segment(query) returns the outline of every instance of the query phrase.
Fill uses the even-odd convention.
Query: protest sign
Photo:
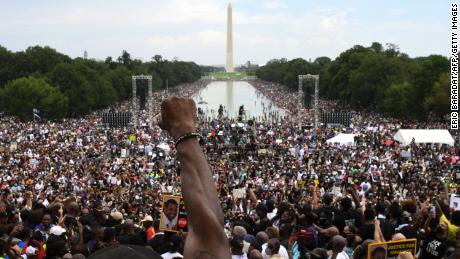
[[[411,151],[402,150],[401,153],[401,157],[410,159],[411,157]]]
[[[185,204],[182,196],[163,195],[162,200],[162,209],[160,221],[160,231],[179,232],[184,232],[184,233],[188,231],[188,221],[185,209]]]
[[[241,198],[245,198],[246,196],[246,189],[244,188],[240,188],[238,189],[234,189],[232,190],[234,198],[236,199]]]
[[[399,253],[404,252],[411,252],[415,257],[416,249],[417,239],[405,239],[407,240],[393,241],[385,242],[373,243],[369,245],[368,254],[367,259],[394,259],[398,258]]]
[[[267,154],[268,153],[268,149],[259,149],[258,152],[258,154]]]
[[[17,143],[13,142],[12,144],[11,142],[10,149],[13,153],[14,152],[17,150]]]
[[[459,211],[460,209],[460,196],[455,195],[457,194],[452,194],[450,197],[450,208],[456,211]]]

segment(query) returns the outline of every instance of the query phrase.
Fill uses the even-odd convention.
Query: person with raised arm
[[[164,101],[161,106],[161,120],[159,124],[160,128],[167,131],[173,137],[176,142],[177,155],[181,165],[181,174],[182,194],[184,198],[186,211],[189,222],[189,232],[185,243],[184,252],[184,257],[196,259],[213,258],[230,258],[230,251],[227,238],[224,231],[223,216],[209,166],[200,147],[195,126],[197,109],[193,100],[189,98],[172,97]]]

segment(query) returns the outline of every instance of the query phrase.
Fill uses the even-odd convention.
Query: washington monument
[[[226,72],[234,72],[233,57],[233,42],[232,23],[232,8],[230,3],[228,4],[227,15],[227,48],[226,55],[227,53],[226,62]]]

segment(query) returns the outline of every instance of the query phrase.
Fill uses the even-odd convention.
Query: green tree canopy
[[[69,115],[75,116],[79,114],[87,113],[93,109],[95,102],[95,98],[90,82],[89,83],[84,72],[87,70],[83,64],[65,64],[63,63],[56,66],[47,76],[49,83],[58,87],[63,94],[69,98]]]
[[[394,44],[385,44],[385,48],[379,42],[375,42],[368,47],[357,45],[341,53],[336,59],[332,61],[326,57],[321,57],[310,63],[302,59],[295,59],[288,61],[284,59],[272,60],[258,69],[257,76],[262,79],[283,84],[293,89],[297,88],[297,76],[301,74],[320,74],[320,97],[326,99],[337,99],[346,101],[359,109],[369,109],[399,117],[406,117],[424,119],[430,110],[437,115],[444,114],[449,100],[444,80],[440,78],[441,74],[448,72],[449,62],[447,58],[439,55],[434,55],[412,59],[400,51],[398,46]]]
[[[21,78],[9,82],[4,88],[0,90],[0,102],[6,114],[15,115],[24,120],[33,118],[32,113],[33,108],[39,109],[42,117],[50,119],[60,118],[66,115],[68,104],[68,98],[61,93],[58,88],[52,86],[42,79],[31,77]]]
[[[450,112],[450,73],[443,73],[435,83],[431,91],[425,99],[424,106],[426,112],[440,117],[444,116]]]
[[[13,80],[24,77],[45,78],[48,83],[58,88],[60,93],[64,96],[66,105],[64,113],[71,116],[80,116],[96,109],[104,108],[118,101],[122,101],[131,97],[131,76],[141,74],[153,76],[152,85],[155,90],[166,87],[166,80],[170,81],[168,86],[173,87],[179,84],[198,80],[204,73],[196,63],[176,60],[169,61],[156,54],[151,61],[147,62],[132,58],[131,54],[124,49],[120,56],[114,60],[111,56],[102,61],[90,59],[77,58],[73,59],[47,46],[43,47],[39,46],[29,47],[25,51],[11,52],[0,45],[0,89],[4,88],[7,84]],[[5,111],[5,106],[0,103],[0,109]]]

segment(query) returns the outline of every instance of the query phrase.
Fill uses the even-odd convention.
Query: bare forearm
[[[317,194],[317,190],[316,185],[313,189],[312,200],[312,204],[314,209],[317,209],[319,207]]]
[[[217,193],[212,178],[211,172],[199,145],[197,139],[190,139],[181,143],[178,147],[178,156],[181,163],[181,176],[182,190],[187,210],[192,228],[194,223],[194,219],[199,219],[204,211],[200,211],[197,209],[205,206],[211,209],[211,211],[216,219],[223,224],[223,214],[219,203]]]
[[[255,195],[253,190],[250,188],[249,187],[248,194],[249,192],[249,197],[254,204],[257,204],[258,202],[256,195]]]
[[[443,214],[442,209],[437,199],[435,199],[434,202],[434,204],[436,208],[437,213],[442,214],[442,212]]]
[[[26,208],[30,209],[31,211],[32,207],[32,203],[33,205],[32,199],[28,199],[26,203]]]
[[[377,242],[383,242],[385,241],[381,232],[380,226],[379,225],[375,225],[374,228],[374,240]]]
[[[424,227],[425,233],[426,233],[428,234],[431,230],[429,226],[430,226],[431,219],[429,216],[425,222]]]
[[[182,191],[183,195],[190,228],[185,244],[184,253],[184,258],[230,258],[228,243],[223,226],[223,215],[212,178],[211,172],[196,138],[189,138],[181,141],[177,145],[177,152],[182,171],[181,175]],[[176,140],[182,139],[196,130],[196,106],[193,100],[189,98],[172,97],[162,102],[161,109],[161,120],[159,124],[160,128],[167,131]]]
[[[352,189],[351,192],[352,197],[354,202],[356,203],[354,204],[360,204],[358,194],[357,196],[356,190]]]

